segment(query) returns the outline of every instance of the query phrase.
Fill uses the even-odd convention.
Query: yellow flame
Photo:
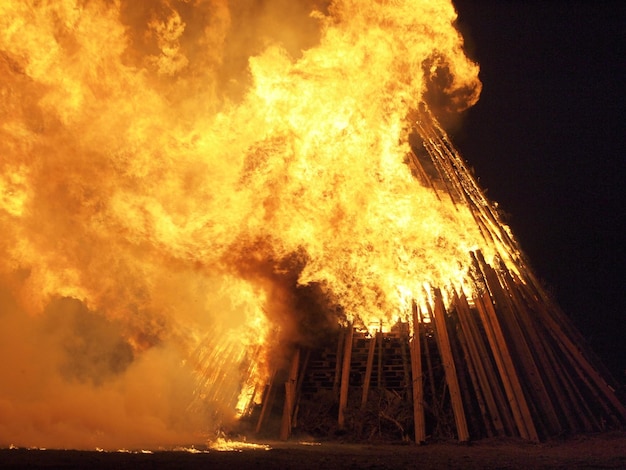
[[[470,250],[481,248],[488,258],[497,251],[485,243],[468,208],[443,199],[414,179],[404,159],[409,152],[410,115],[433,89],[448,97],[449,106],[459,110],[472,105],[479,96],[478,67],[464,56],[462,39],[454,27],[456,12],[449,1],[413,0],[382,1],[337,0],[312,7],[315,2],[254,4],[249,10],[222,0],[135,2],[128,0],[0,2],[0,94],[5,104],[0,112],[0,222],[4,231],[0,246],[0,280],[25,313],[40,314],[53,297],[73,297],[116,323],[137,355],[161,343],[175,344],[198,378],[197,400],[218,400],[241,413],[268,376],[267,355],[284,332],[298,331],[293,299],[284,292],[313,284],[345,314],[369,324],[409,317],[412,302],[426,302],[425,286],[465,286]],[[275,16],[284,10],[295,15],[276,29],[274,21],[253,20]],[[296,254],[299,261],[296,268],[280,264]],[[295,276],[295,283],[280,290],[277,285]]]
[[[265,444],[261,444],[251,443],[243,441],[238,441],[230,440],[222,438],[219,438],[209,443],[209,448],[216,451],[239,452],[246,450],[271,450],[271,446]]]

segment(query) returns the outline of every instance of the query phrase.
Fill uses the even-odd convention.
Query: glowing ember
[[[419,183],[406,161],[413,124],[408,117],[433,93],[457,111],[475,103],[480,91],[477,66],[464,56],[452,5],[446,1],[375,1],[339,0],[332,2],[229,2],[225,0],[67,1],[3,2],[0,6],[0,93],[3,101],[0,124],[0,299],[1,305],[0,354],[12,358],[0,367],[4,385],[0,391],[0,443],[92,448],[144,447],[191,440],[245,412],[267,379],[271,363],[282,359],[275,347],[286,337],[305,343],[348,317],[367,325],[409,317],[412,302],[427,302],[431,286],[471,289],[466,280],[471,250],[480,249],[489,258],[507,251],[485,242],[468,207],[439,196],[433,188]]]
[[[271,450],[271,446],[264,444],[260,444],[250,443],[243,441],[235,441],[221,438],[209,443],[209,447],[211,450],[222,451],[234,451],[241,452],[245,450]]]

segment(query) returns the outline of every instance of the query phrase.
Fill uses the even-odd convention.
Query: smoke
[[[309,260],[305,252],[301,250],[280,258],[271,257],[272,247],[261,241],[246,244],[243,248],[244,252],[232,251],[229,255],[229,262],[236,266],[240,277],[262,287],[268,297],[265,304],[266,314],[271,324],[280,325],[280,330],[276,332],[278,344],[290,346],[297,345],[312,348],[338,328],[341,323],[346,321],[346,316],[340,304],[318,283],[301,284],[299,280]]]
[[[162,0],[151,2],[92,0],[67,0],[58,2],[5,2],[0,5],[0,221],[4,233],[0,240],[0,446],[14,445],[77,448],[157,447],[206,439],[216,427],[233,420],[242,395],[262,386],[271,369],[286,359],[280,344],[312,346],[348,316],[383,318],[395,313],[406,291],[418,296],[425,282],[440,284],[461,272],[459,261],[480,236],[466,225],[472,216],[444,204],[412,179],[406,167],[406,115],[433,92],[456,110],[475,103],[480,90],[476,65],[466,59],[454,25],[455,13],[449,2],[274,1]]]
[[[66,298],[54,299],[49,303],[44,312],[45,324],[41,334],[47,338],[53,339],[52,349],[62,351],[59,367],[59,371],[62,377],[68,381],[89,382],[95,385],[100,385],[111,378],[124,372],[133,361],[133,351],[131,346],[120,334],[116,325],[101,316],[90,312],[79,300]]]
[[[59,448],[145,448],[156,444],[173,445],[199,438],[190,429],[195,419],[186,412],[187,397],[195,385],[191,373],[182,366],[180,353],[168,346],[156,346],[137,357],[114,324],[96,313],[88,311],[79,300],[63,298],[52,300],[43,315],[33,317],[20,310],[10,294],[4,289],[0,296],[2,304],[0,339],[2,390],[0,397],[0,437],[3,447],[10,444]]]

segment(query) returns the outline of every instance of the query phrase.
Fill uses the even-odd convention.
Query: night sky
[[[483,92],[477,105],[465,114],[463,124],[453,132],[453,141],[476,174],[490,199],[498,202],[536,273],[603,361],[622,384],[626,383],[626,256],[625,252],[626,152],[626,1],[482,1],[458,0],[459,26],[465,37],[469,56],[480,63]]]

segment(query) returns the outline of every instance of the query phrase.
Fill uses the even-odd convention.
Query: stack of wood
[[[414,304],[412,316],[395,335],[401,338],[404,361],[404,390],[391,390],[413,406],[411,439],[420,444],[440,432],[446,416],[453,416],[454,436],[460,441],[493,436],[516,436],[533,442],[566,433],[599,431],[622,427],[626,422],[626,409],[616,393],[617,385],[606,370],[585,345],[585,341],[535,278],[516,242],[506,229],[493,205],[488,201],[447,137],[428,110],[423,108],[415,119],[415,137],[408,163],[417,179],[437,193],[469,208],[485,239],[498,248],[498,252],[514,260],[515,272],[498,257],[489,264],[480,252],[471,252],[473,292],[469,298],[464,292],[449,287],[447,307],[440,289],[434,289],[424,311]],[[331,393],[336,401],[336,426],[339,431],[356,426],[354,421],[370,402],[373,374],[377,377],[376,389],[381,390],[382,363],[386,360],[381,346],[386,334],[379,332],[370,336],[364,372],[354,379],[354,338],[367,334],[348,325],[337,339],[333,366],[334,378]],[[264,430],[276,396],[284,398],[279,437],[287,440],[295,427],[302,402],[302,387],[307,380],[311,351],[304,353],[295,347],[289,371],[278,371],[267,389],[256,427],[258,432]],[[384,417],[408,434],[402,421],[382,413]],[[277,384],[284,389],[277,393]]]

